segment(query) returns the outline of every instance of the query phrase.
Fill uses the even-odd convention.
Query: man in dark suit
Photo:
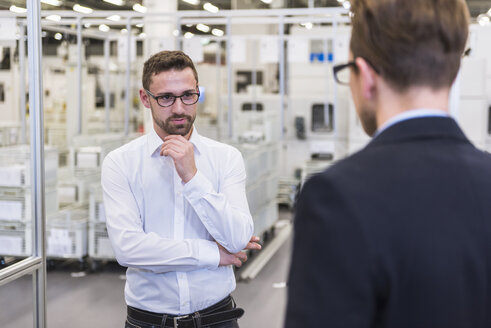
[[[334,69],[338,82],[348,82],[359,117],[366,132],[374,137],[364,149],[309,180],[304,186],[299,198],[295,220],[294,247],[289,282],[286,327],[343,327],[444,328],[490,328],[491,321],[491,156],[476,149],[448,113],[449,90],[457,74],[468,33],[468,10],[463,0],[353,0],[352,5],[352,34],[350,48],[350,62]],[[343,81],[343,70],[349,80]]]

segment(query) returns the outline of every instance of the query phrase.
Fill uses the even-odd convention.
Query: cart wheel
[[[79,271],[86,271],[88,267],[86,261],[84,259],[80,259],[78,262]]]
[[[57,263],[55,260],[47,260],[46,265],[47,270],[52,270],[56,269]]]
[[[89,269],[91,272],[95,272],[99,271],[100,267],[101,267],[100,262],[100,261],[92,259],[89,259],[88,261]]]
[[[6,267],[6,262],[4,257],[2,256],[0,256],[0,268],[2,268]]]

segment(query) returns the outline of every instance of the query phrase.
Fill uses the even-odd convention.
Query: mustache
[[[189,120],[191,120],[191,116],[183,114],[178,115],[178,114],[174,115],[173,115],[167,118],[167,121],[174,119],[178,119],[185,118]]]

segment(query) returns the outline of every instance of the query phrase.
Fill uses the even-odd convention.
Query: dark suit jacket
[[[286,327],[312,327],[473,328],[491,328],[491,155],[479,151],[469,142],[453,119],[442,117],[428,117],[412,119],[395,124],[376,137],[362,150],[312,178],[306,183],[299,198],[295,220],[294,247],[289,282]]]

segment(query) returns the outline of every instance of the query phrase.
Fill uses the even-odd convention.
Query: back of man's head
[[[426,86],[436,90],[445,87],[450,87],[458,73],[468,34],[469,14],[468,9],[464,0],[352,0],[352,34],[350,48],[354,58],[363,57],[397,92],[403,92],[413,86]]]

